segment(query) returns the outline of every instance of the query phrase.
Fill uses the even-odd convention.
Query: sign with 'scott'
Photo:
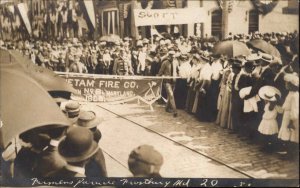
[[[151,104],[161,97],[161,88],[162,80],[161,78],[157,79],[147,78],[140,79],[120,78],[111,78],[91,76],[67,75],[65,74],[60,76],[64,77],[68,83],[72,85],[77,90],[79,94],[85,97],[86,101],[91,102],[115,102],[115,103],[128,101],[136,99],[140,99],[149,104]]]
[[[139,26],[160,25],[169,25],[182,24],[199,23],[204,22],[207,18],[207,12],[202,8],[190,8],[188,9],[183,8],[179,9],[134,9],[135,26]]]

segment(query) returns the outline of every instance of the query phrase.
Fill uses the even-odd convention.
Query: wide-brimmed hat
[[[196,54],[193,54],[193,58],[199,60],[201,60],[201,58],[199,54],[198,53],[194,53]]]
[[[261,55],[256,53],[252,54],[251,54],[248,56],[246,58],[247,61],[256,61],[260,59],[261,59]]]
[[[138,42],[137,40],[136,46],[138,47],[142,47],[143,45],[143,43],[140,39]]]
[[[144,38],[142,42],[144,44],[148,44],[149,42],[150,41],[146,38]]]
[[[101,119],[97,117],[95,112],[91,111],[81,111],[78,117],[77,124],[78,126],[90,129],[96,127],[101,123]]]
[[[92,132],[89,130],[85,128],[81,127],[71,127],[67,130],[65,138],[59,143],[58,150],[60,155],[68,162],[80,162],[88,159],[94,155],[98,150],[98,144],[94,141]]]
[[[260,88],[259,93],[260,98],[261,98],[268,101],[275,101],[277,100],[276,97],[277,94],[280,98],[281,96],[281,92],[276,88],[272,86],[264,86]]]
[[[297,75],[290,73],[289,73],[285,75],[284,78],[285,81],[288,82],[297,87],[299,87],[299,77]]]
[[[261,60],[265,61],[266,62],[271,63],[274,58],[272,57],[274,56],[264,53],[261,55]]]
[[[153,171],[157,173],[159,172],[160,168],[163,163],[163,156],[156,150],[155,150],[153,146],[147,145],[142,145],[136,148],[130,153],[128,161],[129,167],[133,166],[136,164],[134,163],[140,162],[144,163],[148,165],[153,165]]]
[[[239,91],[239,95],[242,100],[243,98],[244,100],[245,96],[249,95],[252,89],[252,86],[250,86],[248,87],[243,88]]]

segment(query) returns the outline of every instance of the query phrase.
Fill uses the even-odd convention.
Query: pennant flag
[[[89,18],[94,28],[96,27],[95,13],[93,3],[94,2],[89,0],[85,0],[83,1],[87,11],[88,15]]]
[[[28,13],[28,9],[27,7],[24,3],[20,3],[19,5],[18,3],[18,8],[22,19],[28,32],[31,36],[32,33],[32,31],[31,27],[27,13]]]

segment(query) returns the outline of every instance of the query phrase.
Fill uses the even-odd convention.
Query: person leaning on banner
[[[163,163],[163,157],[153,146],[147,145],[141,145],[133,150],[130,154],[129,156],[128,163],[129,169],[135,177],[154,177],[161,178],[161,176],[159,172],[161,167]]]
[[[90,130],[93,134],[94,141],[98,143],[98,146],[102,135],[98,127],[101,122],[100,118],[96,116],[95,112],[91,111],[81,111],[78,118],[77,123],[74,125],[85,128]],[[87,177],[107,177],[107,173],[105,160],[104,155],[100,147],[99,146],[98,150],[88,163],[86,164],[85,168]]]
[[[158,76],[167,76],[171,77],[176,76],[177,65],[175,65],[174,58],[175,52],[173,49],[169,51],[168,56],[168,57],[162,60],[162,64],[158,74]],[[174,112],[173,113],[173,116],[176,117],[178,116],[174,97],[174,89],[175,83],[173,79],[169,78],[168,79],[164,79],[164,86],[166,90],[167,94],[167,98],[166,111],[170,113]]]
[[[91,157],[93,157],[98,150],[98,144],[94,141],[92,132],[85,128],[81,127],[70,127],[67,131],[64,139],[59,143],[58,148],[59,154],[64,158],[67,163],[64,167],[54,172],[50,173],[48,177],[55,177],[59,178],[68,177],[86,177],[85,166],[89,161]]]

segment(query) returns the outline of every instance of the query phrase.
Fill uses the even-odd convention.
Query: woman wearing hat
[[[259,91],[259,97],[265,101],[264,113],[262,117],[262,119],[259,125],[258,130],[264,137],[264,145],[263,149],[270,150],[274,143],[274,137],[278,132],[278,124],[276,119],[277,115],[277,114],[281,112],[281,109],[277,105],[277,101],[278,99],[281,95],[280,91],[274,87],[270,86],[263,86]]]
[[[283,117],[281,127],[279,131],[278,138],[282,140],[286,143],[288,155],[289,157],[293,157],[297,156],[297,152],[299,155],[299,78],[297,75],[293,74],[288,74],[286,75],[285,75],[284,79],[286,83],[286,88],[289,92],[282,107],[283,109]]]
[[[186,108],[187,112],[191,113],[195,113],[196,111],[197,110],[193,110],[193,108],[196,96],[196,89],[195,91],[196,84],[196,80],[199,76],[199,75],[202,65],[200,62],[201,59],[199,54],[194,54],[191,61],[191,71],[190,75],[187,80],[188,84],[188,92],[186,102]]]

